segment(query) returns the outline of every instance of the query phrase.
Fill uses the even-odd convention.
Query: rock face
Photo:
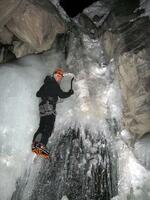
[[[1,32],[6,32],[7,27],[7,35],[3,36],[2,37],[0,33],[0,39],[2,44],[8,42],[12,44],[13,48],[12,48],[14,53],[17,57],[21,57],[28,54],[42,52],[49,49],[56,37],[57,33],[61,33],[65,32],[65,25],[55,7],[47,0],[42,1],[36,0],[28,0],[24,1],[12,1],[9,5],[9,10],[4,0],[1,3],[1,7],[3,10],[0,15],[0,17],[4,20],[0,20]],[[13,35],[13,40],[11,39]],[[3,11],[7,10],[7,12]]]
[[[7,24],[8,20],[10,19],[12,15],[15,11],[15,10],[19,5],[22,1],[23,0],[10,0],[4,1],[6,0],[1,0],[0,3],[0,27],[2,27]]]
[[[150,33],[150,28],[149,23],[150,21],[148,17],[142,17],[138,18],[135,14],[127,16],[126,15],[120,16],[113,15],[109,16],[103,28],[105,29],[104,33],[102,37],[105,51],[109,59],[114,58],[115,62],[118,67],[118,77],[119,77],[122,94],[122,98],[124,107],[123,114],[123,120],[125,128],[135,135],[140,137],[149,132],[150,132],[150,86],[150,81],[149,52],[150,40],[148,36]]]
[[[123,121],[124,127],[134,135],[140,137],[149,132],[150,132],[150,86],[150,69],[149,65],[150,39],[149,37],[150,33],[150,21],[149,17],[144,16],[140,16],[144,11],[143,9],[139,9],[139,1],[118,0],[114,0],[106,8],[106,4],[109,1],[100,1],[95,3],[88,8],[84,10],[82,15],[78,19],[79,26],[84,30],[84,32],[90,36],[98,37],[100,34],[103,44],[104,50],[108,60],[114,59],[115,63],[117,67],[117,73],[120,84],[122,94],[123,108]],[[87,27],[90,29],[89,31]]]
[[[124,123],[127,128],[133,133],[138,135],[141,136],[150,131],[150,77],[150,69],[148,64],[148,60],[146,58],[146,51],[144,51],[146,50],[140,51],[136,54],[134,54],[126,53],[119,57],[119,67],[118,71],[119,73],[120,81],[122,92],[122,97],[124,105]]]
[[[5,44],[3,45],[7,44],[11,44],[13,40],[13,35],[6,27],[2,27],[4,28],[0,29],[0,43]]]

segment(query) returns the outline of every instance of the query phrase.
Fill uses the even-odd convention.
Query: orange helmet
[[[54,72],[55,75],[56,73],[62,75],[63,77],[64,71],[62,68],[57,68]]]

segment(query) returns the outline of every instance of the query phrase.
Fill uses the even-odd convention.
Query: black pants
[[[35,134],[34,133],[33,142],[35,142],[36,141],[41,143],[45,145],[48,143],[48,140],[51,135],[54,128],[54,125],[56,116],[53,114],[46,116],[40,118],[40,122],[39,127]]]

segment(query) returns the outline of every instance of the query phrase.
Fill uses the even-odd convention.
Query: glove
[[[71,88],[69,91],[70,96],[71,95],[75,94],[74,93],[74,92]]]

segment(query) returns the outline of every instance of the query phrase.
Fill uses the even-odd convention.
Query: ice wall
[[[30,56],[22,59],[15,63],[4,65],[0,67],[0,88],[1,94],[0,101],[1,119],[0,131],[1,129],[0,152],[0,176],[4,180],[0,185],[1,197],[5,200],[18,200],[41,199],[47,200],[55,194],[55,199],[84,199],[86,193],[89,200],[98,198],[101,193],[104,200],[108,199],[131,200],[149,200],[149,172],[135,157],[132,150],[130,140],[130,134],[121,133],[121,110],[122,106],[119,88],[115,73],[115,66],[113,60],[109,63],[105,62],[105,58],[100,41],[96,39],[92,39],[85,35],[80,35],[80,40],[72,34],[69,39],[67,60],[65,61],[64,56],[60,54],[56,50],[49,52],[42,56]],[[67,73],[61,85],[64,90],[70,89],[70,81],[73,73],[75,76],[74,88],[75,94],[61,103],[57,105],[57,117],[54,134],[49,142],[49,147],[52,153],[52,161],[39,160],[34,163],[30,148],[32,137],[38,126],[39,119],[38,108],[39,101],[35,96],[36,91],[39,89],[46,74],[52,72],[54,67],[63,63]],[[114,174],[117,169],[119,173],[119,193],[117,196],[117,181]],[[116,161],[116,151],[118,154],[118,168],[116,164],[112,170],[112,161]],[[107,186],[114,190],[107,191]],[[74,193],[74,189],[82,194]],[[143,154],[142,150],[137,155]],[[101,184],[101,178],[103,178],[103,184]],[[107,184],[111,178],[111,181]]]
[[[1,199],[6,200],[10,200],[12,194],[15,189],[17,179],[23,175],[26,169],[30,167],[33,157],[30,150],[32,138],[34,133],[38,127],[39,119],[39,114],[38,107],[39,99],[35,95],[37,91],[41,85],[46,74],[50,74],[51,71],[56,65],[61,56],[59,55],[54,58],[57,58],[51,60],[51,70],[49,69],[49,65],[46,65],[40,57],[41,56],[29,56],[21,59],[14,63],[5,64],[0,66],[0,114],[0,133],[1,137],[0,142],[0,174],[1,180],[3,180],[0,184],[0,189]]]
[[[61,85],[61,86],[66,92],[70,87],[70,81],[73,73],[75,76],[75,81],[73,87],[75,94],[57,105],[57,115],[54,132],[49,142],[49,146],[51,154],[51,161],[36,162],[36,164],[32,164],[31,169],[27,172],[29,179],[26,180],[26,174],[21,178],[19,179],[16,190],[13,195],[12,200],[45,199],[58,200],[65,196],[69,199],[84,199],[85,197],[89,200],[93,200],[96,198],[100,198],[108,200],[117,194],[117,173],[115,143],[115,136],[117,128],[116,119],[119,121],[121,117],[121,105],[117,80],[115,80],[115,66],[112,59],[111,64],[106,64],[104,55],[99,40],[92,39],[85,35],[80,35],[79,39],[71,32],[68,43],[68,52],[65,69],[67,73]],[[51,58],[50,53],[47,58],[45,54],[42,58],[46,65],[51,63]],[[40,170],[37,166],[41,166]],[[35,172],[37,176],[35,179]]]

